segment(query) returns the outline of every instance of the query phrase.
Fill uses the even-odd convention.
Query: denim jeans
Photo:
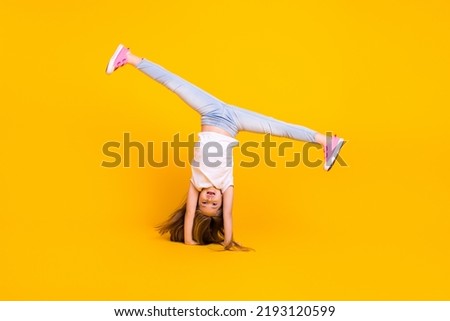
[[[311,142],[315,142],[315,136],[317,132],[308,128],[298,125],[289,123],[252,111],[225,103],[201,89],[162,67],[146,59],[143,59],[136,67],[150,77],[163,85],[175,93],[186,103],[201,115],[201,124],[216,126],[226,131],[234,138],[239,131],[246,131],[258,133],[269,134],[276,136],[289,138],[302,141]]]

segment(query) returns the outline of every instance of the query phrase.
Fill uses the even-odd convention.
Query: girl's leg
[[[135,67],[142,72],[163,85],[175,93],[187,104],[202,115],[203,115],[215,109],[223,107],[223,103],[218,99],[203,90],[156,64],[145,59],[142,59]]]
[[[224,104],[218,99],[180,77],[157,64],[145,59],[133,55],[128,49],[121,45],[119,45],[115,53],[110,60],[107,69],[107,73],[111,73],[116,69],[128,63],[134,66],[139,70],[175,93],[185,102],[191,107],[202,115],[218,108],[223,108]]]
[[[313,142],[325,145],[326,141],[325,135],[319,133],[309,128],[279,120],[259,113],[234,106],[228,106],[230,107],[239,131],[246,131],[258,133],[270,134],[276,136],[284,137],[300,141]]]
[[[331,137],[327,137],[324,135],[306,127],[278,120],[258,113],[234,106],[227,105],[227,111],[231,112],[237,127],[241,131],[246,131],[269,134],[276,136],[284,137],[302,141],[319,143],[323,146],[324,154],[324,170],[330,170],[338,156],[340,150],[345,142],[343,139],[335,136]]]

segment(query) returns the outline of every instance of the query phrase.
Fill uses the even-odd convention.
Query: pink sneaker
[[[331,142],[328,136],[326,144],[324,151],[325,155],[325,159],[324,168],[327,171],[329,171],[333,165],[341,149],[345,142],[342,138],[340,138],[335,135],[331,138]]]
[[[110,59],[107,66],[106,71],[107,74],[112,74],[117,68],[121,67],[127,63],[127,59],[126,54],[128,53],[129,49],[124,47],[123,45],[119,44],[114,53]]]

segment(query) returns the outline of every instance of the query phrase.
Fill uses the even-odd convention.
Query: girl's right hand
[[[188,241],[183,242],[187,245],[197,245],[200,243],[195,242],[197,241],[191,240],[189,241]]]
[[[230,242],[226,244],[223,244],[224,248],[224,250],[230,250],[234,245],[234,243],[232,242]]]

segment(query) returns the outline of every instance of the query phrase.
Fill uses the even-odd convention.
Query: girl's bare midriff
[[[228,133],[228,132],[221,128],[215,126],[207,125],[202,125],[201,130],[204,131],[214,132],[225,135],[231,137],[232,137],[232,135]]]

